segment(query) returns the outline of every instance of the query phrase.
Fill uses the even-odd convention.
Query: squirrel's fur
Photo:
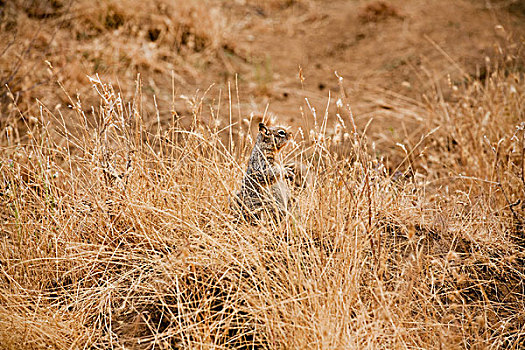
[[[291,169],[284,167],[276,162],[276,157],[278,153],[287,143],[291,137],[290,133],[281,127],[268,127],[263,123],[259,123],[259,130],[254,147],[250,156],[246,173],[243,179],[240,191],[236,195],[236,205],[246,220],[253,222],[261,219],[263,214],[267,213],[275,219],[281,219],[287,212],[291,198],[291,194],[287,179],[293,177],[293,173]]]

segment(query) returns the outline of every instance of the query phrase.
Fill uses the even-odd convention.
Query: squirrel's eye
[[[279,130],[278,133],[279,136],[284,137],[286,136],[286,132],[283,130]]]

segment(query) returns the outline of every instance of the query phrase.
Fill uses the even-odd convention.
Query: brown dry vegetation
[[[348,1],[282,0],[260,1],[102,1],[0,1],[0,295],[0,349],[74,348],[159,349],[213,348],[222,349],[342,349],[357,348],[492,349],[525,347],[525,86],[523,49],[524,11],[518,1]],[[316,176],[311,186],[298,192],[286,222],[255,226],[234,222],[228,200],[238,188],[253,141],[254,126],[263,116],[291,126],[295,139],[283,152],[283,161],[302,160]]]

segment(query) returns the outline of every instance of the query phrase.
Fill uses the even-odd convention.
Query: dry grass
[[[183,129],[176,114],[169,126],[144,120],[141,111],[145,100],[139,84],[135,98],[125,102],[112,87],[95,77],[91,82],[101,104],[88,114],[79,101],[72,100],[74,119],[64,122],[62,115],[41,106],[41,114],[27,126],[27,142],[18,140],[12,127],[2,136],[1,173],[1,260],[0,344],[8,348],[225,348],[521,348],[525,339],[523,203],[524,95],[523,73],[497,70],[484,81],[473,81],[457,91],[459,102],[429,101],[425,119],[427,132],[413,137],[397,150],[381,154],[373,150],[372,138],[353,128],[354,121],[343,95],[337,105],[341,123],[335,135],[328,136],[327,115],[318,115],[313,108],[305,116],[313,126],[311,132],[299,132],[284,158],[301,157],[317,175],[311,188],[299,194],[286,224],[259,226],[234,224],[228,209],[228,197],[238,186],[252,142],[230,144],[228,121],[231,107],[219,102],[205,106],[203,97],[192,99],[192,127]],[[240,135],[250,135],[251,123],[248,119],[233,126]],[[398,169],[387,170],[381,157],[397,158],[401,156]]]
[[[323,107],[316,105],[319,96],[304,87],[294,94],[308,97],[292,129],[295,138],[283,153],[283,161],[301,160],[315,176],[310,188],[295,191],[295,202],[285,222],[255,226],[234,222],[228,200],[239,187],[253,143],[253,133],[260,115],[249,115],[255,107],[239,80],[181,97],[174,86],[201,79],[202,69],[232,68],[225,54],[238,55],[226,13],[227,1],[102,1],[93,6],[90,1],[18,0],[0,4],[0,34],[6,46],[0,46],[0,128],[0,349],[80,348],[157,349],[213,348],[218,349],[342,349],[355,348],[492,349],[525,347],[525,202],[525,91],[522,46],[507,38],[498,43],[503,59],[483,66],[483,75],[467,75],[456,61],[453,69],[462,80],[442,82],[449,72],[424,71],[430,92],[419,101],[376,86],[339,80],[338,96],[329,98]],[[302,11],[321,5],[313,0],[246,0],[240,8],[271,22],[271,13]],[[368,100],[348,101],[346,83],[366,92]],[[350,107],[358,109],[368,112],[353,115]],[[45,64],[49,71],[35,68]]]

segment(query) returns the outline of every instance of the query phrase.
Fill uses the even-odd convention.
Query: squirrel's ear
[[[259,123],[259,131],[264,133],[268,133],[268,130],[264,123],[260,122],[262,123]]]

